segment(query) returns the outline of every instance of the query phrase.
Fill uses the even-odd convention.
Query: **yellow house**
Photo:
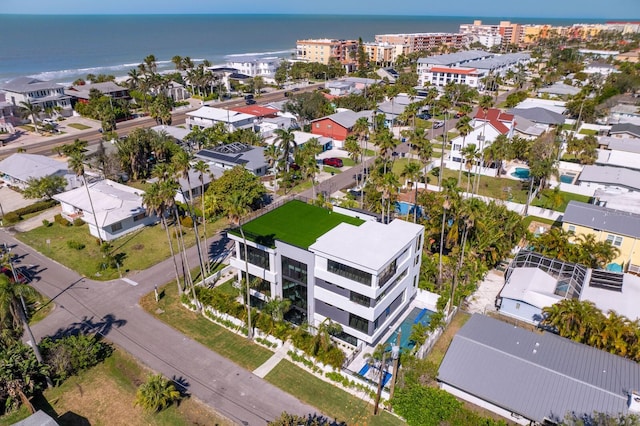
[[[597,241],[606,241],[618,249],[620,253],[612,262],[619,265],[626,271],[640,273],[640,225],[640,215],[581,202],[570,201],[562,219],[564,230],[573,232],[577,235],[586,234],[594,234]]]

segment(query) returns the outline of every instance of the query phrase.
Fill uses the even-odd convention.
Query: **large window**
[[[269,257],[269,253],[259,249],[251,246],[247,246],[248,262],[252,264],[260,267],[264,269],[270,269]],[[240,242],[240,259],[245,261],[245,253],[244,244]]]
[[[623,238],[619,236],[611,235],[613,234],[608,234],[606,240],[606,242],[616,247],[620,247],[622,244]]]
[[[249,274],[250,286],[255,290],[267,296],[271,297],[271,283],[268,281],[259,277]],[[244,278],[244,273],[243,276]]]
[[[329,259],[328,262],[327,270],[332,273],[342,276],[346,278],[366,285],[371,286],[371,274],[349,266],[340,263]]]
[[[378,286],[381,287],[396,273],[396,269],[397,259],[395,259],[379,274]]]
[[[307,308],[307,289],[306,285],[285,279],[283,281],[283,298],[291,300],[292,307],[296,307],[306,312]]]
[[[394,281],[394,282],[385,289],[376,299],[376,304],[382,300],[401,280],[405,278],[408,272],[408,268],[406,268]]]
[[[352,291],[350,293],[350,300],[356,303],[366,307],[370,307],[371,305],[371,298]]]
[[[362,332],[368,334],[368,327],[369,321],[363,318],[358,316],[351,313],[349,315],[349,325],[350,327]]]
[[[282,276],[290,278],[307,284],[307,266],[306,264],[289,258],[285,256],[282,256]]]

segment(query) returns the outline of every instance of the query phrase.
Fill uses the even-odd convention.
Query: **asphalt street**
[[[173,274],[172,260],[168,259],[148,269],[128,276],[137,286],[119,279],[106,282],[96,281],[83,277],[21,243],[6,232],[0,232],[0,243],[7,243],[18,258],[20,266],[28,268],[34,277],[33,286],[56,304],[52,313],[32,328],[37,340],[46,336],[78,330],[101,333],[110,341],[131,354],[150,368],[183,384],[188,392],[234,422],[244,425],[264,425],[285,411],[302,415],[316,413],[316,409],[303,403],[260,378],[170,327],[145,312],[138,304],[140,297],[152,291],[155,286],[164,285]],[[216,257],[228,249],[227,241],[219,235],[208,241],[209,246],[217,249],[211,256]],[[198,259],[194,246],[189,252],[189,258]]]

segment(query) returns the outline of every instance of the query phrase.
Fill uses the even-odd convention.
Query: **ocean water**
[[[457,32],[461,23],[472,22],[474,18],[464,17],[288,15],[75,15],[71,16],[0,15],[0,82],[25,75],[47,80],[68,83],[89,73],[98,74],[102,73],[123,76],[150,54],[156,55],[159,71],[173,69],[174,65],[169,61],[175,55],[192,57],[193,61],[207,59],[216,65],[223,65],[228,55],[262,55],[290,57],[295,50],[296,40],[307,38],[343,38],[373,41],[375,34],[408,32]],[[586,20],[529,20],[518,18],[511,21],[523,23],[548,23],[556,25],[565,25]],[[494,23],[506,18],[484,18],[483,23]]]

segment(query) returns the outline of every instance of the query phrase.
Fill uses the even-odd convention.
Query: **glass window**
[[[250,284],[251,288],[267,296],[271,297],[271,283],[268,281],[259,277],[249,274]],[[244,273],[243,276],[244,278]]]
[[[351,313],[349,315],[349,325],[350,327],[355,329],[364,333],[368,333],[368,323],[370,322],[365,319]]]
[[[122,223],[120,222],[116,223],[111,225],[111,232],[115,232],[118,231],[122,229]]]
[[[285,256],[282,256],[282,276],[290,278],[307,284],[307,264],[289,258]]]
[[[371,298],[352,291],[350,293],[350,300],[363,306],[370,307],[371,305]]]
[[[251,246],[247,246],[248,262],[252,264],[260,267],[264,269],[270,269],[269,256],[268,252],[259,249]],[[239,257],[241,260],[245,260],[245,253],[244,244],[240,242],[240,255]]]
[[[283,281],[283,297],[291,300],[293,307],[297,307],[306,312],[307,306],[307,289],[306,285],[285,279]]]
[[[576,227],[573,225],[569,225],[568,227],[568,231],[570,232],[574,232],[575,234]]]
[[[133,220],[135,221],[133,222],[138,221],[144,219],[146,216],[146,212],[142,212],[134,216]]]
[[[376,299],[376,303],[377,303],[383,299],[408,273],[408,268],[406,268],[394,281],[394,282],[385,289]]]
[[[397,259],[395,259],[380,273],[379,278],[378,284],[381,288],[396,272],[396,269]]]
[[[371,286],[371,274],[346,265],[340,263],[329,259],[327,266],[327,271],[346,278],[366,285]]]
[[[619,236],[611,235],[613,234],[608,234],[607,237],[606,242],[616,247],[620,247],[622,244],[623,238]]]

